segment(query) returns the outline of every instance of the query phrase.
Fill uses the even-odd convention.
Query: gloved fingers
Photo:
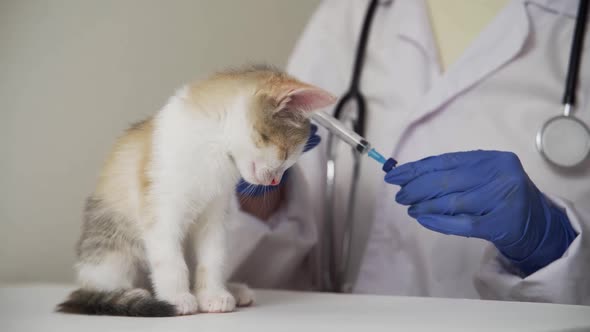
[[[470,151],[468,152],[462,152],[448,153],[436,156],[427,157],[418,161],[403,164],[393,169],[385,175],[385,180],[387,183],[399,185],[403,186],[414,179],[428,173],[438,171],[449,170],[486,158],[487,151]]]
[[[318,129],[317,125],[316,125],[312,123],[310,125],[310,132],[309,136],[311,137],[311,136],[315,135]]]
[[[445,170],[425,174],[414,179],[402,187],[396,196],[396,201],[401,204],[406,205],[412,205],[424,201],[432,199],[453,193],[466,191],[478,186],[485,180],[481,174],[468,170],[461,172],[457,170]]]
[[[304,146],[303,152],[306,152],[316,147],[321,141],[321,137],[318,135],[313,134],[308,140]]]
[[[441,215],[455,215],[464,214],[476,216],[482,216],[491,212],[496,206],[497,196],[492,185],[486,184],[486,185],[475,189],[462,192],[453,193],[427,200],[411,205],[407,213],[414,218],[424,215],[440,214]]]
[[[456,215],[452,216],[446,215],[422,215],[417,219],[420,224],[426,228],[443,234],[467,237],[476,237],[481,238],[475,229],[473,225],[478,223],[476,219],[482,217],[478,217],[465,215]]]
[[[317,125],[316,125],[312,123],[310,125],[310,132],[308,140],[305,144],[304,147],[303,152],[306,152],[316,147],[321,142],[321,138],[320,136],[316,134],[318,129]]]

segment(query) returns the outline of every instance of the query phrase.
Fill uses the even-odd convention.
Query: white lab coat
[[[401,163],[447,152],[480,149],[513,151],[518,155],[526,171],[539,188],[565,210],[573,227],[579,234],[561,258],[524,279],[503,259],[492,245],[482,240],[443,235],[424,228],[406,214],[406,208],[393,201],[398,187],[385,184],[380,166],[365,157],[355,220],[358,233],[354,247],[359,268],[353,291],[362,293],[536,301],[590,304],[590,245],[586,236],[590,222],[590,162],[574,171],[560,171],[548,165],[535,149],[534,137],[544,121],[560,113],[560,104],[578,1],[572,0],[512,1],[481,34],[458,61],[442,75],[425,3],[420,0],[382,1],[374,19],[361,85],[368,102],[367,137],[378,149],[389,153]],[[302,156],[289,179],[287,201],[267,224],[239,211],[234,201],[233,212],[231,264],[234,277],[260,287],[312,287],[317,281],[316,246],[319,242],[324,210],[325,148],[324,144]],[[354,52],[368,0],[325,0],[312,18],[295,49],[288,69],[293,75],[340,95],[349,83]],[[590,37],[587,33],[578,91],[578,118],[590,125]],[[347,188],[343,180],[339,185],[337,216],[342,221]],[[345,157],[338,165],[340,174],[351,168]],[[369,237],[365,251],[362,244],[366,233]]]

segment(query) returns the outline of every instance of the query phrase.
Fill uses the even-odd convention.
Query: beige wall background
[[[37,281],[66,282],[73,280],[74,245],[79,234],[83,201],[92,189],[102,161],[117,135],[131,123],[156,111],[179,85],[227,66],[262,61],[284,67],[295,41],[319,0],[84,0],[0,0],[0,282],[33,282]]]

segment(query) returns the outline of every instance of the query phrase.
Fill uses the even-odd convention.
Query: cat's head
[[[315,111],[335,103],[336,98],[324,90],[299,81],[283,73],[275,71],[261,71],[254,74],[251,79],[255,81],[255,88],[251,96],[247,97],[245,122],[236,129],[243,132],[236,136],[242,138],[233,142],[232,155],[242,178],[248,182],[257,185],[275,185],[279,183],[285,170],[292,166],[301,154],[310,134],[310,116]]]

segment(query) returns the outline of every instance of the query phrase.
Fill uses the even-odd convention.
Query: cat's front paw
[[[176,307],[176,311],[178,315],[189,315],[197,313],[199,308],[198,304],[197,299],[193,294],[189,293],[181,293],[176,295],[164,298],[164,300],[172,304]]]
[[[197,295],[198,300],[199,304],[199,309],[201,312],[216,313],[230,312],[234,310],[236,306],[236,301],[234,297],[231,293],[224,289],[208,289],[206,288],[198,290]]]
[[[243,307],[252,305],[255,301],[255,294],[247,285],[239,283],[228,283],[228,289],[234,297],[236,301],[238,307]]]

